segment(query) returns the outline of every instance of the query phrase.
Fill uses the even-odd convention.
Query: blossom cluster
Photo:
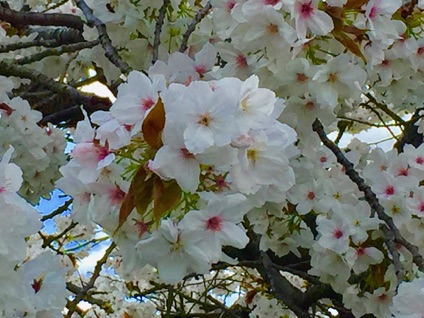
[[[50,193],[55,187],[55,182],[60,176],[59,169],[66,161],[66,156],[64,152],[66,143],[63,132],[50,124],[45,127],[40,127],[37,123],[42,119],[42,114],[36,110],[32,110],[28,102],[19,97],[10,99],[2,95],[2,102],[0,106],[1,117],[0,118],[0,152],[5,153],[11,145],[14,149],[11,161],[17,164],[23,170],[23,183],[18,192],[27,200],[33,204],[37,204],[41,197],[49,197]]]
[[[66,303],[67,292],[63,275],[66,270],[60,263],[58,258],[48,251],[43,253],[32,259],[27,259],[27,246],[25,239],[39,230],[42,225],[39,219],[39,214],[33,207],[17,194],[22,182],[22,172],[16,164],[10,162],[14,148],[9,148],[2,157],[0,164],[0,209],[2,216],[1,228],[0,261],[1,272],[0,313],[1,317],[54,317],[60,315]]]
[[[132,218],[116,234],[116,241],[124,256],[124,261],[131,270],[148,263],[158,267],[161,278],[166,282],[177,282],[190,273],[207,273],[213,264],[221,260],[229,260],[222,252],[222,246],[244,247],[249,241],[244,229],[240,224],[245,214],[253,207],[260,207],[266,202],[283,202],[286,192],[294,183],[294,174],[289,165],[289,158],[298,153],[292,145],[296,138],[296,133],[289,127],[276,121],[283,107],[272,91],[258,87],[258,77],[252,77],[243,82],[233,77],[215,81],[193,81],[187,86],[173,82],[166,88],[164,75],[152,75],[153,81],[140,72],[131,72],[127,82],[119,88],[118,97],[109,112],[96,112],[90,118],[97,125],[94,129],[88,118],[78,124],[74,136],[77,143],[72,152],[72,160],[60,170],[64,176],[57,183],[58,187],[74,197],[73,215],[75,220],[89,224],[93,221],[99,224],[112,235],[119,226],[117,212],[131,190],[130,179],[121,177],[123,171],[130,169],[142,171],[144,178],[154,178],[167,189],[169,182],[176,181],[177,195],[177,206],[164,213],[171,216],[162,220],[156,230],[152,224],[152,214],[135,216],[128,211]],[[161,106],[164,112],[164,127],[159,132],[159,145],[152,135],[152,129],[160,120],[154,117]],[[139,171],[133,178],[132,183],[139,187],[149,187],[148,182],[139,178]],[[131,153],[132,142],[136,142],[142,153]],[[156,209],[159,203],[155,202],[146,209]]]
[[[216,263],[238,264],[225,253],[228,247],[243,249],[253,237],[259,241],[259,249],[281,258],[294,256],[308,260],[308,269],[304,276],[328,285],[342,297],[344,306],[358,317],[369,314],[379,317],[422,317],[424,310],[418,296],[423,293],[422,274],[408,248],[385,235],[385,223],[346,174],[346,166],[339,165],[333,152],[324,147],[311,127],[317,118],[326,126],[326,131],[357,132],[372,126],[385,126],[395,138],[390,126],[397,125],[406,130],[405,118],[412,113],[422,118],[424,50],[422,35],[423,1],[273,0],[149,1],[92,1],[87,1],[96,17],[106,24],[108,35],[123,61],[139,71],[132,71],[118,90],[117,99],[109,111],[98,111],[78,122],[73,137],[75,144],[68,163],[64,165],[64,142],[61,132],[52,126],[41,128],[36,125],[42,116],[19,97],[10,98],[4,93],[13,91],[12,81],[1,79],[0,151],[3,155],[5,211],[29,214],[29,207],[15,192],[35,204],[41,195],[47,196],[60,172],[62,176],[55,185],[73,198],[72,219],[88,230],[84,235],[91,236],[98,224],[119,247],[113,258],[124,260],[116,268],[122,278],[142,282],[145,277],[171,284],[178,283],[194,274],[208,274]],[[423,181],[424,147],[403,146],[403,153],[373,149],[355,138],[342,153],[374,193],[398,233],[423,254],[422,237],[424,204]],[[64,270],[45,257],[50,264],[41,264],[39,259],[25,261],[23,238],[37,231],[41,225],[33,215],[5,221],[3,244],[5,283],[28,288],[0,296],[4,304],[3,315],[33,315],[41,310],[58,314],[66,293],[43,294],[50,281],[62,285],[61,274],[51,279],[47,273],[35,273],[29,268],[42,266],[60,274]],[[110,85],[123,71],[110,62],[100,45],[73,55],[48,56],[27,66],[55,78],[65,76],[70,83],[86,77],[87,68],[96,68]],[[243,304],[251,308],[251,316],[295,315],[275,299],[270,299],[251,284],[241,285],[254,289],[255,296]],[[155,313],[149,303],[139,313],[128,303],[125,311],[117,311],[117,315]],[[98,30],[84,26],[83,36],[87,42],[99,38]],[[55,10],[85,16],[69,2]],[[119,292],[109,297],[112,302],[122,300],[128,291],[119,283]],[[4,43],[19,41],[0,27],[0,36]],[[193,21],[198,25],[186,44],[183,35]],[[210,4],[212,9],[199,22],[195,13]],[[43,10],[44,1],[31,0],[29,6]],[[22,167],[24,184],[20,187],[18,168],[8,160]],[[29,281],[8,281],[28,272]],[[22,56],[38,53],[41,49],[30,47]],[[418,133],[424,132],[422,119],[417,119]],[[22,36],[22,41],[32,41],[36,35]],[[11,7],[19,11],[22,3],[17,0]],[[11,257],[10,247],[15,245],[18,252]],[[17,295],[27,295],[28,290],[34,293],[17,301]],[[0,53],[5,58],[15,58],[11,53]],[[163,24],[157,17],[165,11]],[[8,224],[19,220],[28,224]]]

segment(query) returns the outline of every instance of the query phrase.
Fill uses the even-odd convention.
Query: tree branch
[[[170,4],[170,0],[163,0],[163,4],[159,10],[158,17],[156,23],[154,35],[153,53],[152,64],[153,64],[158,60],[160,41],[160,37],[162,29],[164,22],[166,10],[169,4]]]
[[[260,257],[261,257],[263,266],[257,268],[261,275],[264,279],[270,286],[272,293],[276,298],[281,300],[291,310],[300,318],[310,318],[310,315],[308,313],[308,308],[304,309],[301,305],[301,301],[303,300],[303,293],[298,289],[291,284],[285,277],[280,274],[278,269],[276,269],[273,263],[269,257],[266,252],[260,252]]]
[[[376,195],[360,176],[353,167],[353,165],[344,155],[340,149],[327,137],[322,124],[317,118],[313,124],[313,129],[318,135],[325,146],[330,149],[337,158],[337,161],[345,168],[345,172],[353,182],[357,185],[359,190],[363,192],[366,200],[370,206],[372,210],[376,212],[379,219],[384,221],[388,227],[382,226],[381,228],[385,236],[385,241],[390,253],[391,253],[398,280],[403,278],[403,270],[400,266],[399,254],[396,249],[394,243],[397,242],[403,245],[413,255],[413,261],[418,267],[420,271],[424,271],[423,257],[419,254],[419,249],[404,239],[395,225],[392,218],[385,213],[383,208],[380,204]]]
[[[63,26],[75,29],[81,32],[83,31],[83,22],[78,16],[70,14],[54,13],[48,13],[28,12],[16,11],[8,8],[8,4],[4,2],[0,2],[0,20],[5,21],[9,23],[15,27],[20,27],[29,25],[52,26]]]
[[[75,0],[76,4],[78,7],[84,14],[90,27],[96,27],[99,35],[99,39],[105,52],[105,56],[109,59],[109,61],[119,68],[123,73],[127,73],[132,70],[127,63],[120,58],[116,49],[112,44],[111,40],[107,32],[106,25],[93,14],[93,10],[86,4],[84,0]]]
[[[27,48],[40,46],[45,47],[57,47],[59,43],[55,40],[47,40],[39,39],[41,40],[37,40],[26,42],[20,42],[0,45],[0,53],[5,53],[21,49],[25,49]]]
[[[52,56],[59,56],[66,53],[70,53],[82,50],[82,49],[91,48],[99,44],[99,40],[88,42],[80,42],[61,46],[45,50],[41,52],[15,60],[14,62],[20,65],[29,64],[39,61],[47,57]]]
[[[68,200],[62,205],[52,212],[44,216],[39,220],[43,222],[49,219],[51,219],[58,215],[59,215],[68,210],[73,201],[72,197],[71,199]]]
[[[33,33],[37,33],[36,40],[42,40],[48,41],[50,40],[58,42],[56,45],[61,45],[74,43],[79,42],[85,42],[85,40],[81,33],[77,30],[69,28],[63,27],[40,27],[36,28],[29,28],[25,34],[29,35]]]
[[[104,254],[102,258],[98,260],[95,267],[92,275],[89,281],[86,285],[81,288],[77,287],[78,289],[72,288],[75,286],[70,285],[69,287],[67,284],[67,288],[70,287],[78,293],[75,293],[75,297],[67,306],[69,310],[66,316],[70,318],[75,311],[79,302],[84,299],[88,301],[90,298],[91,294],[89,293],[90,289],[94,287],[95,282],[99,276],[103,265],[107,260],[110,255],[115,248],[116,244],[112,242],[112,243],[107,249]]]
[[[188,42],[189,38],[193,32],[194,32],[197,25],[206,15],[212,7],[212,6],[209,0],[206,5],[199,11],[196,14],[192,22],[188,27],[182,38],[182,42],[178,51],[182,53],[186,51],[188,47]]]
[[[69,102],[59,105],[56,111],[52,112],[51,116],[46,116],[41,120],[39,124],[45,124],[50,121],[51,122],[57,124],[59,119],[64,120],[72,118],[68,116],[74,116],[82,113],[78,106],[83,105],[87,112],[91,113],[96,110],[108,110],[112,104],[108,98],[103,98],[93,95],[83,94],[72,86],[60,83],[39,72],[22,66],[9,64],[8,62],[0,61],[0,75],[7,76],[12,76],[29,79],[35,83],[41,83],[42,85],[60,96],[65,95],[71,99],[70,103],[78,105],[70,108],[66,108],[69,104]]]

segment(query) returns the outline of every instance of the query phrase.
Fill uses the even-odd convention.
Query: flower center
[[[208,230],[215,231],[221,231],[222,229],[222,220],[219,216],[216,216],[212,217],[206,221],[206,227]]]
[[[332,83],[336,82],[338,79],[337,73],[330,73],[328,77],[328,81]]]
[[[301,83],[305,83],[309,79],[305,74],[301,73],[297,73],[296,76],[296,81]]]
[[[185,148],[181,148],[180,150],[182,154],[184,159],[193,159],[196,157]]]
[[[358,247],[356,251],[356,255],[359,256],[361,256],[365,254],[365,249],[362,247]]]
[[[204,126],[208,127],[212,120],[212,119],[209,113],[208,113],[201,115],[199,118],[199,119],[197,123]]]
[[[307,2],[309,3],[305,3],[300,6],[300,14],[302,18],[307,18],[311,16],[314,10],[313,6],[312,6],[311,2]]]
[[[152,98],[149,98],[145,99],[141,99],[141,105],[143,110],[146,111],[150,109],[151,107],[155,105],[155,103]]]
[[[236,1],[234,0],[232,0],[226,3],[226,8],[227,12],[230,12],[234,7],[236,3]]]
[[[336,229],[333,233],[333,237],[334,237],[338,239],[339,239],[343,236],[343,232],[339,229]]]
[[[237,67],[243,68],[247,66],[247,61],[245,57],[241,54],[237,55],[236,59],[236,63]]]
[[[385,194],[388,195],[394,195],[395,193],[395,188],[392,186],[387,186],[385,190]]]
[[[378,8],[374,6],[375,7],[372,7],[369,13],[369,18],[372,19],[376,17],[378,13]]]
[[[38,293],[41,289],[43,281],[43,278],[39,278],[41,279],[34,279],[32,284],[31,285],[35,293]]]
[[[267,5],[271,5],[273,6],[279,3],[281,1],[279,0],[264,0],[264,4]]]
[[[251,149],[247,150],[247,157],[250,162],[254,164],[257,161],[259,157],[258,155],[258,151],[255,149]]]
[[[115,187],[115,188],[110,189],[109,193],[109,197],[112,203],[112,204],[116,205],[122,203],[124,199],[125,195],[125,192],[120,189],[119,187]]]
[[[268,34],[272,35],[278,34],[278,25],[276,25],[271,23],[271,24],[268,25],[266,29],[267,33],[270,33]]]
[[[207,70],[206,69],[206,65],[204,64],[200,64],[195,67],[195,71],[198,73],[201,78],[203,77]]]
[[[305,107],[307,111],[311,111],[315,109],[315,103],[312,101],[310,101],[306,103],[305,106]]]

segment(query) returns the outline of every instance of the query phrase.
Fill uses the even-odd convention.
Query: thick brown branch
[[[30,28],[26,31],[26,35],[29,35],[33,33],[37,33],[36,40],[54,41],[57,42],[57,45],[62,45],[80,42],[84,42],[85,40],[81,33],[77,30],[65,27],[39,27],[35,28]]]
[[[111,104],[110,100],[107,98],[101,98],[96,96],[85,94],[79,91],[72,86],[60,83],[39,72],[22,66],[9,64],[8,62],[0,61],[0,75],[7,76],[12,76],[29,79],[33,82],[41,84],[46,88],[60,96],[66,96],[70,98],[72,103],[76,107],[68,108],[70,103],[66,103],[63,105],[58,105],[55,112],[49,116],[44,117],[40,124],[46,124],[47,122],[58,123],[57,119],[65,120],[74,118],[68,116],[73,116],[82,113],[78,106],[83,105],[87,112],[91,113],[96,110],[106,110],[110,108]]]
[[[83,32],[83,22],[78,16],[70,14],[52,13],[25,12],[17,11],[11,9],[7,7],[7,3],[1,2],[0,5],[0,20],[5,21],[16,27],[20,27],[29,25],[52,26],[64,26]]]
[[[291,310],[300,318],[310,318],[310,315],[308,313],[308,308],[304,309],[301,304],[304,296],[302,292],[291,284],[285,277],[280,274],[278,269],[276,269],[273,263],[269,257],[265,252],[261,252],[261,257],[263,266],[258,266],[257,269],[266,282],[270,285],[271,291],[274,296],[282,301]]]

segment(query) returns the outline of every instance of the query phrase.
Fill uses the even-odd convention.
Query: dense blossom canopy
[[[0,208],[0,317],[40,318],[67,317],[334,317],[377,317],[424,318],[424,147],[423,143],[424,1],[376,0],[16,0],[0,2]],[[378,129],[387,131],[394,149],[351,136],[368,130],[368,136]],[[92,269],[83,271],[87,260],[100,253]],[[38,203],[49,210],[41,216],[36,209]],[[342,140],[349,134],[351,143],[342,148]],[[102,85],[93,93],[86,92],[91,85]],[[57,199],[46,203],[52,194]]]

